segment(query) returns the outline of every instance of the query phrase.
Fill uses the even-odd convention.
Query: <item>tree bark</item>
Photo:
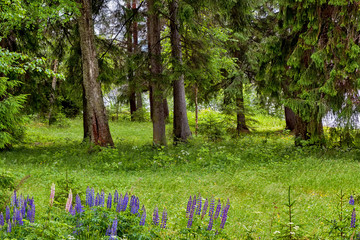
[[[152,111],[153,133],[153,143],[156,145],[166,145],[165,119],[164,104],[164,88],[161,83],[162,73],[161,53],[160,36],[160,20],[158,11],[155,8],[155,0],[148,0],[148,34],[149,42],[150,66],[150,71],[152,79],[150,85],[151,85]]]
[[[239,91],[236,96],[236,100],[237,120],[237,133],[239,136],[241,132],[249,132],[249,129],[246,124],[245,111],[244,101],[243,92],[243,84],[244,83],[240,82],[238,91]]]
[[[284,129],[288,130],[293,131],[296,129],[296,116],[294,112],[293,112],[291,108],[285,106],[284,108],[285,114],[286,128]]]
[[[52,80],[52,82],[51,87],[52,85],[51,91],[49,105],[49,111],[48,120],[48,124],[51,125],[54,121],[52,114],[53,110],[53,106],[55,101],[55,94],[57,79],[55,75]],[[53,72],[56,73],[57,73],[58,61],[56,58],[54,62]]]
[[[83,71],[83,82],[85,91],[87,116],[87,126],[88,124],[90,142],[97,145],[104,146],[114,146],[113,141],[110,133],[106,111],[103,100],[100,82],[97,79],[99,74],[98,61],[96,55],[94,29],[92,17],[91,0],[78,0],[82,5],[80,10],[81,14],[78,20],[79,29]]]
[[[90,134],[88,124],[88,112],[87,105],[86,94],[85,90],[84,83],[82,83],[82,88],[83,92],[82,96],[83,106],[83,129],[84,135],[83,133],[84,140],[87,140],[90,136]]]
[[[187,114],[185,93],[184,80],[184,73],[178,73],[180,74],[177,79],[173,83],[173,92],[174,106],[173,127],[174,141],[175,143],[179,141],[186,142],[191,135],[191,133],[188,122]],[[170,37],[172,50],[173,66],[173,71],[176,75],[179,68],[182,64],[182,50],[181,46],[179,30],[178,7],[178,0],[172,0],[169,5],[170,15]]]
[[[304,120],[297,114],[295,114],[296,123],[295,134],[295,145],[298,146],[303,146],[305,141],[309,142],[306,144],[311,145],[319,145],[323,144],[324,137],[323,128],[322,122],[317,120],[316,115],[312,115],[315,117],[311,117],[309,121]]]

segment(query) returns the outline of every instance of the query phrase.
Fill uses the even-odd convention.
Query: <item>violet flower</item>
[[[12,228],[10,219],[8,222],[7,231],[9,233],[11,233]]]
[[[111,240],[116,239],[117,233],[117,226],[118,222],[117,218],[115,218],[112,225],[110,232],[110,236],[109,240]]]
[[[127,206],[129,199],[128,193],[126,193],[122,202],[122,211],[126,211],[127,207]]]
[[[102,190],[101,192],[99,205],[102,207],[104,207],[105,201],[105,192]]]
[[[196,206],[196,196],[194,196],[193,201],[192,207],[191,208],[189,217],[188,222],[187,228],[191,228],[193,222],[193,218]]]
[[[159,221],[158,209],[159,208],[155,207],[153,215],[153,223],[154,225],[158,225]]]
[[[16,220],[17,224],[21,225],[22,227],[23,223],[23,218],[21,214],[21,212],[22,211],[18,210],[16,212]]]
[[[353,197],[351,194],[349,202],[350,205],[354,205],[355,202]]]
[[[208,206],[208,200],[207,198],[204,204],[203,210],[201,215],[201,219],[203,219],[203,218],[206,214],[206,213]]]
[[[81,204],[81,200],[79,196],[80,195],[76,195],[76,198],[75,209],[77,213],[81,213],[84,212],[83,207]]]
[[[162,215],[161,226],[160,227],[164,229],[166,228],[167,216],[167,212],[165,207]]]
[[[110,209],[111,209],[112,203],[112,197],[111,193],[109,193],[107,203],[107,208]]]
[[[214,219],[216,220],[218,218],[221,208],[221,202],[219,198],[218,203],[215,214]]]
[[[1,227],[4,226],[4,218],[3,213],[0,213],[0,225]]]
[[[356,224],[355,226],[356,222],[356,212],[354,207],[353,209],[351,219],[351,228],[355,228]]]
[[[221,228],[223,229],[227,219],[228,213],[228,211],[230,207],[230,203],[229,198],[227,202],[227,203],[223,211],[222,216],[220,227]]]
[[[146,218],[146,211],[144,206],[143,204],[142,211],[141,219],[139,225],[142,226],[146,225],[145,224]]]
[[[115,190],[114,197],[114,204],[117,204],[119,200],[119,195],[117,190]]]
[[[197,200],[197,206],[196,215],[200,215],[201,213],[202,201],[200,193]]]
[[[188,218],[190,213],[192,204],[192,200],[191,195],[190,195],[187,206],[186,213],[186,217]]]
[[[95,200],[95,206],[99,206],[100,204],[100,195],[98,192]]]
[[[9,207],[7,205],[6,210],[6,221],[7,223],[10,219],[11,218],[10,211]]]

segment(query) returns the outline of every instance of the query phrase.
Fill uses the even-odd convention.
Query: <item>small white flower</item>
[[[281,232],[279,231],[275,231],[274,234],[279,234]]]

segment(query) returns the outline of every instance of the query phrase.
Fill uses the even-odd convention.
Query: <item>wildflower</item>
[[[93,207],[94,205],[94,194],[95,196],[94,190],[93,188],[89,189],[91,188],[87,187],[86,194],[86,205],[90,206],[88,207]]]
[[[226,222],[227,218],[228,211],[230,207],[230,203],[229,198],[227,202],[227,203],[223,211],[222,216],[220,227],[221,228],[223,229]]]
[[[22,205],[21,203],[21,207],[20,210],[23,217],[27,216],[26,215],[26,209],[27,203],[25,200]]]
[[[351,228],[355,228],[356,218],[356,212],[354,207],[353,209],[351,219]]]
[[[194,196],[193,201],[193,202],[190,212],[188,223],[187,227],[190,228],[191,228],[193,221],[193,216],[195,211],[196,203],[196,196]]]
[[[83,207],[81,204],[81,200],[79,196],[80,195],[76,195],[75,209],[77,213],[80,213],[84,212]]]
[[[3,213],[0,213],[0,226],[4,226],[4,218]]]
[[[100,204],[100,195],[98,192],[95,200],[95,206],[99,206]]]
[[[53,206],[54,199],[55,193],[55,184],[53,183],[51,187],[50,202],[50,206]]]
[[[8,223],[7,232],[10,233],[12,229],[11,222],[9,219]]]
[[[146,218],[146,211],[144,206],[143,204],[142,211],[141,219],[139,225],[142,226],[146,225],[145,224]]]
[[[107,203],[107,208],[110,209],[111,209],[112,203],[112,197],[111,193],[109,193]]]
[[[22,211],[18,210],[16,212],[16,220],[17,224],[22,225],[23,225],[23,218],[21,214],[21,212]]]
[[[159,221],[158,209],[159,208],[155,207],[153,215],[153,223],[154,225],[158,225]]]
[[[15,189],[12,197],[11,206],[13,206],[18,207],[19,205],[18,199],[17,196],[16,191]]]
[[[213,219],[214,221],[213,216],[214,215],[211,215],[209,220],[209,224],[207,230],[210,231],[212,230],[213,224]]]
[[[186,214],[187,219],[189,216],[192,204],[192,199],[190,195],[189,200],[187,205]]]
[[[201,214],[201,210],[202,204],[201,195],[199,194],[197,201],[197,208],[196,215],[200,215]]]
[[[32,201],[32,204],[29,204],[29,207],[27,213],[27,217],[30,222],[33,223],[35,219],[35,205]]]
[[[70,207],[72,204],[72,198],[73,198],[71,189],[70,189],[67,202],[66,205],[65,211],[66,210],[68,213],[70,211]]]
[[[99,204],[101,207],[104,207],[105,199],[105,194],[103,190],[101,192]]]
[[[116,217],[113,222],[112,226],[110,230],[110,236],[109,240],[111,240],[116,239],[117,233],[117,227],[118,221]]]
[[[202,220],[205,215],[208,207],[208,200],[207,198],[204,204],[203,210],[201,216],[201,218]]]
[[[122,202],[122,211],[126,211],[127,206],[129,199],[128,193],[126,193]]]
[[[219,215],[221,208],[221,202],[219,198],[218,203],[215,214],[214,219],[217,219]]]
[[[119,199],[119,195],[117,190],[115,190],[114,197],[114,204],[117,203],[118,203]]]
[[[353,197],[351,194],[349,202],[350,205],[354,205],[355,202]]]
[[[6,222],[8,222],[9,221],[11,216],[10,215],[10,210],[8,206],[6,208]]]
[[[71,204],[70,213],[73,217],[74,216],[76,215],[76,210]]]
[[[118,201],[116,208],[116,212],[120,212],[122,208],[121,203],[123,202],[121,201],[122,200]]]
[[[214,217],[214,213],[215,201],[216,200],[212,199],[210,204],[209,215],[210,216],[208,228],[207,229],[208,231],[212,230]]]
[[[160,227],[164,229],[166,228],[167,216],[167,212],[165,207],[162,215],[161,226]]]

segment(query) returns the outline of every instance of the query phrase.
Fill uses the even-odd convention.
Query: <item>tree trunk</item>
[[[170,35],[172,51],[173,65],[173,72],[176,74],[180,74],[177,79],[173,83],[174,114],[173,124],[174,142],[182,141],[186,142],[189,137],[191,136],[191,132],[189,127],[187,115],[185,94],[184,79],[184,73],[178,73],[179,66],[183,65],[182,64],[182,51],[181,47],[179,30],[178,7],[178,0],[172,0],[169,7],[170,13]]]
[[[284,111],[285,109],[285,114],[286,128],[284,129],[288,130],[293,131],[296,129],[296,117],[295,113],[291,110],[291,108],[285,106]]]
[[[52,82],[51,86],[52,86],[51,90],[49,106],[48,124],[51,125],[54,121],[52,114],[53,110],[53,106],[55,101],[55,94],[57,79],[55,75],[52,80]],[[57,73],[58,61],[56,58],[54,62],[53,72],[56,73]]]
[[[90,134],[88,124],[88,114],[87,103],[85,90],[84,83],[82,83],[83,95],[82,93],[83,109],[83,124],[84,140],[86,141],[90,136]]]
[[[319,145],[323,144],[324,137],[323,130],[323,126],[321,121],[322,120],[318,121],[316,115],[315,116],[310,118],[310,121],[306,121],[302,119],[299,115],[295,114],[296,123],[295,134],[295,145],[298,146],[303,146],[305,142],[303,141],[307,141],[308,142],[304,145]]]
[[[153,111],[152,109],[153,132],[153,143],[156,145],[166,145],[165,118],[164,105],[165,99],[163,95],[164,93],[164,89],[161,82],[162,67],[161,56],[160,33],[160,21],[159,14],[154,5],[155,0],[148,0],[148,29],[149,46],[150,62],[151,84],[151,92]]]
[[[96,56],[94,29],[92,17],[91,0],[79,0],[83,7],[80,10],[81,14],[78,20],[79,29],[83,71],[83,82],[85,90],[87,117],[87,126],[88,124],[90,142],[97,145],[104,146],[114,146],[113,141],[110,133],[106,111],[103,100],[100,82],[97,79],[99,74],[98,63]]]
[[[136,93],[136,101],[137,109],[141,109],[143,106],[142,98],[142,94],[140,90],[139,92]]]
[[[244,83],[240,82],[238,91],[239,91],[236,96],[237,123],[237,133],[239,136],[241,132],[249,132],[249,129],[246,124],[245,111],[244,101],[243,94],[243,84]]]
[[[127,41],[128,65],[128,94],[130,106],[131,121],[134,121],[134,112],[137,110],[136,103],[135,85],[134,80],[135,82],[133,67],[130,59],[134,51],[133,51],[132,30],[132,25],[131,20],[127,25]],[[127,4],[126,5],[128,12],[130,12],[131,6],[130,0],[127,0]],[[128,19],[131,16],[127,16]]]

